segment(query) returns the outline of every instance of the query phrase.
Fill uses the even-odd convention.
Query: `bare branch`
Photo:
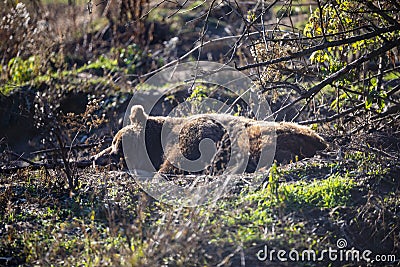
[[[373,38],[378,36],[384,33],[392,32],[400,29],[400,27],[395,26],[391,26],[387,28],[379,28],[369,33],[340,40],[326,42],[320,45],[314,46],[292,54],[288,56],[282,57],[268,61],[251,64],[244,66],[235,68],[239,71],[249,69],[265,66],[291,60],[292,59],[309,55],[316,51],[326,49],[329,47],[333,47],[342,45],[346,44],[350,44],[359,41]]]
[[[356,60],[350,63],[338,71],[332,74],[319,83],[308,90],[302,96],[295,100],[293,102],[282,107],[271,115],[274,116],[279,113],[293,106],[300,101],[307,98],[311,97],[315,95],[327,85],[331,83],[341,76],[349,72],[350,70],[355,68],[363,63],[376,57],[383,53],[384,53],[392,49],[398,45],[399,40],[394,40],[396,41],[389,42],[385,44],[380,48],[373,51],[368,54],[362,56]]]

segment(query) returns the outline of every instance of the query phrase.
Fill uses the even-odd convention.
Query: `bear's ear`
[[[144,124],[146,121],[148,117],[143,108],[141,105],[133,105],[131,109],[131,113],[129,119],[130,117],[131,124]]]

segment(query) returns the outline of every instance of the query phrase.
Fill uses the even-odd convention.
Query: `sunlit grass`
[[[311,248],[320,249],[327,245],[327,237],[335,236],[334,227],[336,219],[346,215],[336,212],[337,208],[355,208],[351,193],[363,186],[353,175],[359,171],[358,167],[368,164],[372,167],[361,171],[366,175],[383,175],[388,172],[371,163],[375,158],[369,158],[360,152],[346,156],[346,164],[338,162],[324,163],[312,163],[305,166],[286,169],[274,165],[267,183],[260,188],[253,191],[244,187],[240,193],[228,194],[213,204],[192,208],[185,208],[165,205],[152,199],[139,189],[135,183],[127,178],[116,178],[86,177],[74,195],[70,196],[65,190],[57,186],[57,181],[41,178],[42,172],[32,175],[28,171],[11,181],[7,176],[1,177],[0,192],[9,192],[1,195],[0,202],[4,204],[0,212],[0,218],[7,226],[0,244],[0,252],[7,256],[11,253],[21,262],[32,264],[43,264],[47,261],[68,266],[91,266],[116,265],[149,266],[163,263],[167,264],[190,263],[193,267],[201,263],[206,266],[214,266],[222,260],[217,252],[228,253],[240,246],[246,251],[259,244],[275,245],[284,248]],[[378,204],[383,209],[400,203],[394,192],[389,194]],[[298,180],[287,182],[284,178],[288,175],[294,175]],[[315,220],[331,226],[327,229],[320,225],[316,228]],[[315,229],[326,230],[322,236],[315,233]],[[207,258],[201,250],[208,251]],[[334,217],[328,214],[334,209]],[[249,257],[255,253],[246,252]],[[397,212],[391,208],[387,212]],[[367,215],[373,219],[373,214]]]

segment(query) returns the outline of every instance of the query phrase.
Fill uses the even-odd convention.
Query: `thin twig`
[[[359,104],[342,112],[338,114],[336,114],[332,116],[320,119],[318,119],[303,121],[299,122],[299,124],[303,125],[307,125],[317,123],[324,123],[333,121],[343,117],[365,106],[364,102]]]
[[[109,144],[111,143],[112,139],[113,138],[109,138],[107,139],[99,142],[88,144],[79,144],[71,146],[65,146],[66,149],[70,150],[74,149],[77,150],[95,147],[100,145]],[[46,149],[30,152],[30,154],[42,154],[52,152],[60,151],[60,148],[53,148],[49,149]]]
[[[31,165],[35,165],[38,164],[30,160],[25,158],[22,156],[23,154],[20,155],[12,151],[6,150],[7,151],[3,151],[6,153],[14,156],[17,157],[17,161],[20,160],[21,160]]]

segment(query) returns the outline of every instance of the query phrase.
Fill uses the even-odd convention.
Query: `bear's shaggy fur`
[[[161,173],[170,174],[193,174],[204,173],[214,175],[223,173],[225,169],[239,158],[248,157],[247,165],[242,168],[247,172],[254,172],[272,161],[271,155],[267,155],[260,151],[270,151],[273,147],[274,141],[276,140],[275,160],[279,163],[287,163],[297,158],[301,159],[314,156],[317,151],[325,149],[327,145],[321,137],[309,128],[294,123],[282,122],[262,122],[242,117],[220,114],[201,114],[183,118],[154,116],[147,115],[142,106],[133,106],[131,109],[130,124],[120,130],[113,139],[112,145],[95,156],[95,160],[105,155],[118,155],[122,158],[122,141],[129,146],[129,153],[125,153],[125,159],[134,165],[129,168],[148,171],[157,170]],[[189,161],[197,161],[204,165],[201,170],[189,171],[183,171],[187,168],[179,166],[182,155]],[[207,151],[201,151],[204,139],[214,143],[215,150],[209,156]],[[233,142],[237,143],[240,151],[231,151]],[[162,148],[163,138],[170,142],[166,147]],[[178,137],[178,140],[167,140],[171,134]],[[233,158],[233,154],[240,156]],[[148,157],[151,162],[145,161]]]

